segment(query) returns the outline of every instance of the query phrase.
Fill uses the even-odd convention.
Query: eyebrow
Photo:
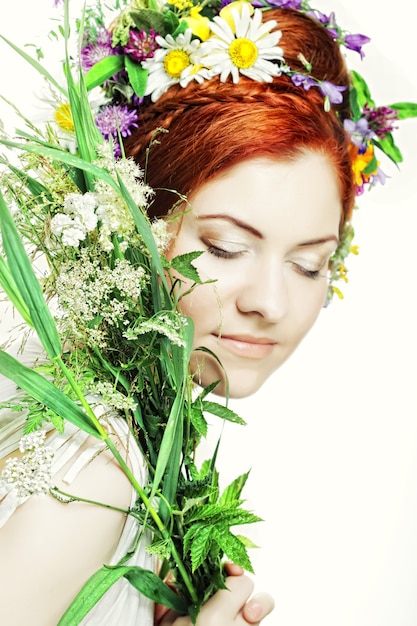
[[[201,215],[197,216],[197,220],[221,219],[225,220],[233,224],[242,229],[247,231],[252,234],[256,237],[260,239],[264,239],[263,234],[247,223],[226,214],[212,214],[208,215]],[[315,238],[299,244],[299,247],[307,247],[316,245],[320,245],[326,243],[330,241],[334,241],[337,245],[340,243],[338,237],[332,234],[323,237]]]
[[[247,231],[256,237],[260,239],[264,238],[262,234],[256,229],[250,225],[238,219],[226,214],[211,214],[209,215],[201,215],[197,216],[197,220],[220,219],[225,220],[233,224],[242,229]]]

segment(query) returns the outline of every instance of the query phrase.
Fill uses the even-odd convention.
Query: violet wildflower
[[[349,49],[357,52],[360,54],[361,60],[364,56],[364,54],[361,47],[372,40],[368,37],[361,34],[351,34],[344,36],[343,41],[344,45]]]
[[[136,62],[140,63],[145,60],[154,56],[154,53],[158,46],[156,42],[156,37],[157,35],[153,29],[150,29],[149,33],[143,30],[139,31],[131,29],[129,35],[129,40],[124,48],[124,52],[133,58]]]
[[[106,140],[112,139],[117,141],[119,134],[123,137],[126,137],[130,136],[133,129],[138,127],[138,116],[136,111],[129,108],[130,107],[119,105],[108,105],[101,110],[95,117],[95,122],[101,133]]]
[[[370,127],[378,137],[382,139],[396,128],[393,124],[393,122],[398,120],[398,112],[391,108],[383,106],[381,107],[369,107],[366,103],[363,110],[364,116],[368,122]]]
[[[352,143],[357,146],[360,150],[364,148],[366,149],[366,144],[367,140],[372,139],[375,135],[374,131],[370,128],[368,121],[365,117],[361,117],[358,121],[354,121],[350,119],[345,119],[343,123],[345,130],[349,133]]]
[[[291,79],[294,85],[298,86],[302,86],[307,92],[312,86],[316,86],[319,84],[318,83],[315,79],[310,76],[303,74],[293,74],[292,76],[291,74]]]
[[[266,7],[264,6],[273,7],[291,9],[300,10],[302,7],[302,0],[270,0],[263,2],[260,0],[255,0],[250,3],[255,7],[258,8]]]
[[[338,104],[342,103],[343,99],[342,92],[346,90],[348,86],[338,86],[328,81],[323,81],[318,85],[321,92],[325,97],[332,104]]]
[[[100,28],[97,32],[96,36],[81,49],[81,62],[83,71],[86,72],[92,68],[99,61],[112,55],[117,53],[117,51],[112,45],[112,35],[104,28]]]

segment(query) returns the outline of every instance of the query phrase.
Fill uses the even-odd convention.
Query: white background
[[[417,350],[415,276],[417,264],[417,158],[416,154],[417,120],[403,121],[396,136],[405,160],[399,171],[390,166],[384,167],[391,177],[385,185],[360,198],[360,210],[355,215],[356,239],[361,255],[349,259],[349,283],[344,289],[345,301],[334,300],[288,363],[254,397],[231,404],[247,421],[247,427],[227,426],[220,454],[223,483],[252,468],[245,494],[250,508],[266,520],[246,533],[261,547],[252,553],[258,588],[271,591],[277,601],[274,614],[263,622],[269,626],[417,626],[417,403],[416,396]],[[377,104],[417,99],[415,36],[417,6],[414,0],[383,3],[379,0],[316,1],[323,13],[333,10],[345,29],[372,37],[363,62],[350,52],[347,61],[365,75]],[[22,0],[8,4],[7,16],[3,15],[0,31],[21,46],[24,42],[45,43],[54,13],[52,0]],[[38,75],[0,42],[1,75],[0,92],[19,105],[28,116],[35,114],[35,91],[39,89]],[[0,116],[13,123],[5,105],[0,102]],[[8,319],[2,315],[1,324],[5,331]],[[71,8],[80,4],[70,0]]]

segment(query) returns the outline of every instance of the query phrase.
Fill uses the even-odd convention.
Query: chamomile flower
[[[200,41],[192,38],[192,30],[188,29],[175,39],[169,34],[164,38],[160,36],[156,37],[156,41],[160,47],[155,53],[154,58],[143,61],[142,66],[149,71],[147,86],[145,95],[150,95],[153,103],[173,85],[178,83],[184,88],[192,79],[200,83],[211,76],[211,72],[201,65],[199,55]]]
[[[234,83],[238,83],[240,74],[259,82],[272,82],[272,77],[280,75],[281,69],[277,62],[284,63],[282,48],[276,45],[282,36],[280,31],[270,32],[278,23],[274,20],[262,23],[262,12],[256,8],[251,17],[249,4],[243,2],[239,8],[233,6],[230,10],[231,19],[224,19],[221,15],[214,17],[210,25],[213,35],[201,45],[202,63],[213,70],[213,75],[220,75],[220,81],[224,83],[230,74]]]

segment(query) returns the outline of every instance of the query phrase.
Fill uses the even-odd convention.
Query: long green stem
[[[171,551],[174,559],[192,600],[197,604],[198,598],[197,594],[179,554],[173,542],[170,534],[141,486],[138,482],[127,464],[101,424],[95,415],[92,409],[78,385],[72,374],[59,356],[55,360],[65,375],[71,387],[76,394],[98,432],[110,450],[141,499],[162,535],[171,545]]]

